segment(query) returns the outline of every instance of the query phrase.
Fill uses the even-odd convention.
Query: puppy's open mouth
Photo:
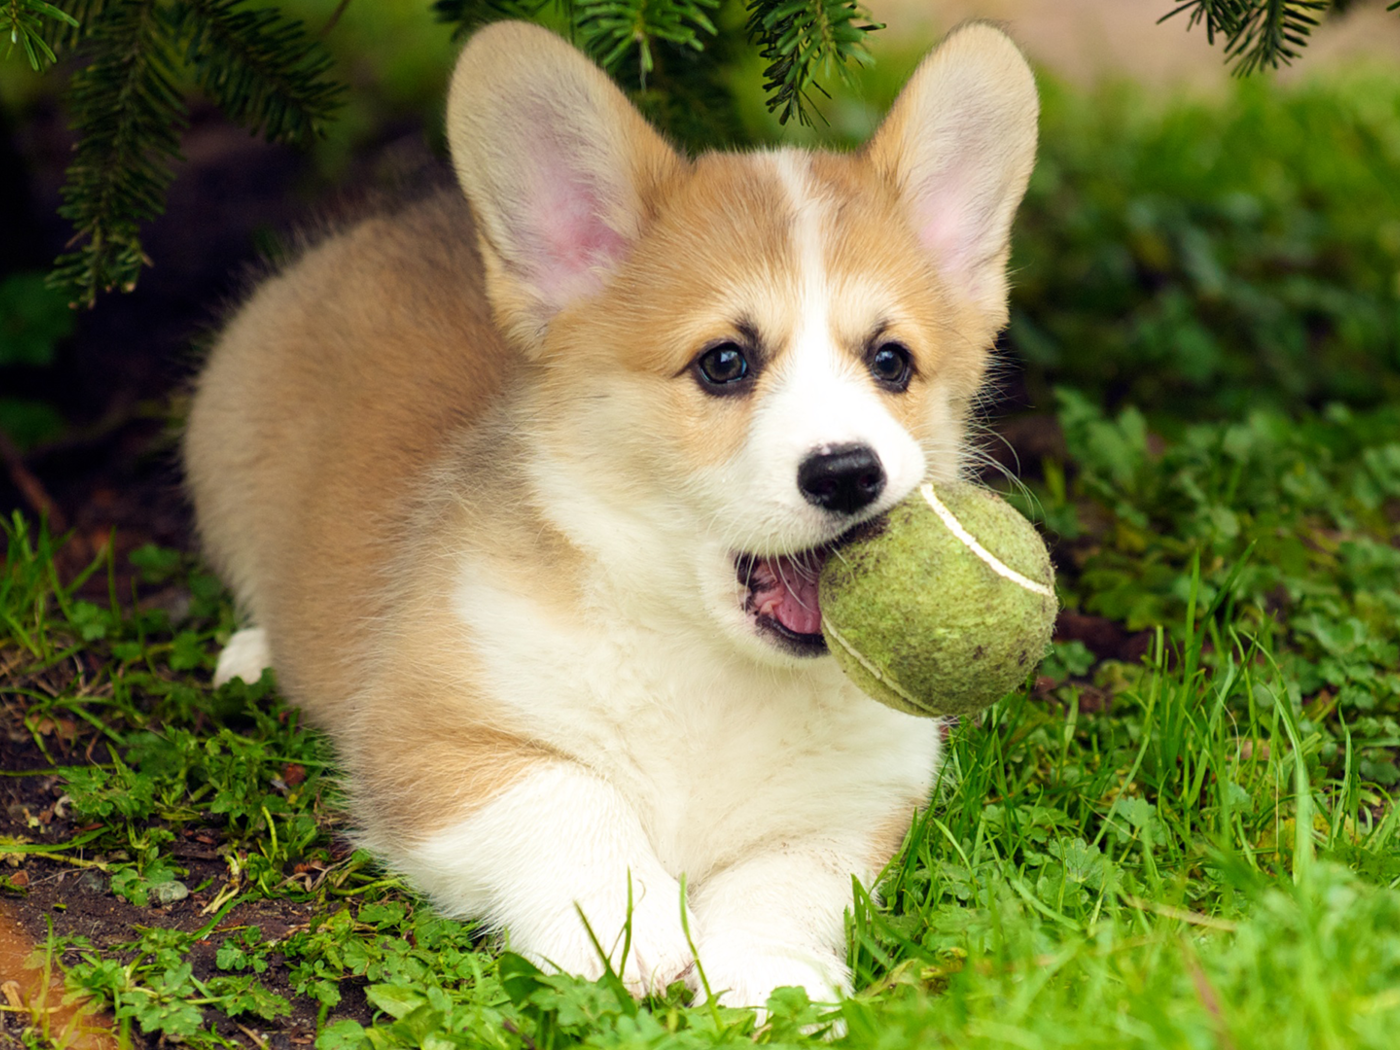
[[[741,553],[735,560],[737,578],[748,588],[744,609],[753,617],[760,632],[779,648],[798,656],[819,656],[828,650],[822,633],[818,581],[822,567],[834,545],[820,547],[788,555],[762,556]]]
[[[737,578],[747,589],[744,609],[754,620],[758,631],[778,648],[796,656],[819,656],[829,651],[821,630],[822,621],[819,594],[819,576],[828,557],[849,542],[877,536],[887,527],[888,518],[882,514],[854,526],[828,543],[798,553],[767,556],[743,553],[734,556]]]

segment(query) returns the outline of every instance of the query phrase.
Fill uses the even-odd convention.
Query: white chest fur
[[[503,719],[611,782],[635,809],[660,861],[674,876],[686,872],[693,881],[776,836],[799,838],[883,818],[894,800],[918,799],[928,790],[938,760],[939,724],[893,712],[857,692],[828,658],[805,660],[795,669],[766,667],[738,657],[698,635],[693,623],[636,623],[603,603],[566,623],[545,604],[493,584],[474,566],[466,566],[455,592],[455,612],[469,625],[485,689]]]

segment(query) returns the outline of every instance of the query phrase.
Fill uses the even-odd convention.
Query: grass
[[[1115,652],[1058,642],[1033,683],[954,732],[939,789],[877,887],[852,886],[849,950],[859,992],[833,1011],[780,992],[762,1026],[749,1012],[687,1007],[680,991],[637,1005],[612,981],[546,976],[461,923],[442,920],[342,839],[333,754],[277,697],[272,681],[208,688],[212,660],[234,624],[219,585],[178,553],[146,548],[135,557],[136,587],[118,592],[126,568],[102,562],[64,579],[60,544],[19,517],[10,523],[0,594],[0,703],[36,761],[5,776],[60,777],[62,800],[24,811],[23,828],[0,842],[0,887],[27,892],[19,873],[65,867],[142,911],[123,942],[55,933],[46,956],[109,1008],[132,1040],[245,1046],[306,1016],[321,1050],[475,1047],[814,1045],[839,1028],[838,1044],[865,1047],[1393,1048],[1400,1021],[1400,415],[1379,393],[1396,389],[1396,290],[1382,280],[1352,286],[1355,325],[1320,307],[1334,274],[1392,265],[1390,225],[1307,220],[1373,204],[1400,164],[1388,140],[1361,133],[1397,94],[1357,107],[1354,86],[1274,98],[1248,89],[1218,112],[1194,105],[1130,119],[1121,102],[1048,101],[1048,173],[1033,193],[1017,258],[1078,260],[1062,274],[1028,270],[1012,339],[1053,408],[1054,442],[1021,469],[1026,485],[1007,493],[1054,538],[1064,602],[1083,619],[1116,631]],[[1242,191],[1194,154],[1176,161],[1171,142],[1267,151],[1279,126],[1334,134],[1325,163],[1246,171],[1260,208],[1241,220],[1225,199]],[[1279,305],[1275,368],[1238,331],[1271,295]],[[1188,367],[1138,353],[1149,314],[1154,338],[1202,351]],[[1104,348],[1111,383],[1061,359],[1078,340]],[[1203,244],[1241,284],[1201,285]],[[1108,138],[1110,179],[1089,179],[1084,171]],[[1278,236],[1322,248],[1281,255],[1273,224],[1294,217]],[[1137,241],[1119,227],[1155,200]],[[21,1038],[44,1046],[38,1022]]]
[[[1388,1047],[1400,1017],[1400,814],[1383,786],[1361,773],[1361,754],[1394,749],[1399,739],[1361,741],[1338,707],[1322,718],[1289,699],[1299,691],[1277,629],[1262,629],[1224,586],[1207,603],[1199,569],[1190,572],[1182,620],[1152,633],[1150,654],[1139,666],[1092,661],[1078,645],[1058,646],[1038,684],[956,731],[937,804],[920,817],[880,886],[880,901],[854,886],[850,957],[861,993],[838,1009],[851,1045]],[[546,976],[475,937],[471,926],[439,919],[359,854],[338,853],[326,744],[261,686],[202,687],[218,642],[231,628],[227,608],[209,583],[176,558],[146,551],[147,578],[190,579],[192,602],[178,624],[165,612],[86,604],[55,582],[51,542],[14,522],[0,604],[9,632],[10,681],[36,745],[52,752],[68,723],[70,744],[87,737],[105,744],[109,761],[75,766],[58,754],[77,835],[0,842],[0,851],[95,865],[115,893],[142,907],[170,898],[163,886],[207,891],[210,916],[194,929],[136,928],[129,943],[99,947],[71,935],[48,946],[76,984],[100,997],[132,1033],[164,1034],[201,1047],[228,1043],[226,1020],[275,1027],[299,997],[319,1006],[321,1047],[641,1045],[800,1044],[835,1015],[784,995],[762,1029],[747,1012],[685,1008],[679,993],[639,1009],[615,984]],[[254,898],[295,899],[310,919],[280,939],[224,921],[238,903]],[[209,887],[185,887],[188,870],[168,847],[201,828],[218,838],[223,867]],[[343,992],[364,996],[376,1020],[339,1018]],[[217,945],[213,972],[197,975],[188,956],[198,941]],[[1112,708],[1084,701],[1103,692],[1111,683]],[[79,654],[93,672],[63,675]]]

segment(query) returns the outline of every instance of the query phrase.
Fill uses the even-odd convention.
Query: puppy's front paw
[[[642,895],[634,904],[628,928],[625,906],[619,909],[612,901],[580,901],[571,923],[544,944],[521,945],[523,951],[549,967],[595,980],[604,973],[604,962],[599,953],[599,945],[608,958],[608,965],[618,973],[631,995],[662,994],[670,984],[688,975],[695,963],[681,921],[679,892],[674,897]]]
[[[781,987],[802,987],[813,1003],[834,1003],[850,992],[850,979],[843,962],[829,952],[760,941],[741,935],[730,935],[699,940],[697,946],[699,961],[712,994],[724,1006],[763,1008],[774,990]],[[691,972],[686,981],[697,993],[697,1004],[704,1001],[705,993],[698,972]]]

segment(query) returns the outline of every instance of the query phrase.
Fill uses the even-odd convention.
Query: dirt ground
[[[185,957],[201,981],[219,975],[214,956],[223,940],[241,927],[257,926],[265,943],[276,943],[314,922],[313,904],[285,898],[242,902],[220,916],[219,894],[229,882],[228,849],[219,818],[212,815],[185,827],[170,853],[187,872],[181,879],[191,891],[182,899],[138,908],[113,893],[96,857],[81,850],[66,851],[67,860],[31,855],[0,860],[0,872],[20,893],[0,893],[0,1005],[29,1006],[46,994],[56,1006],[64,994],[55,968],[36,965],[33,954],[49,936],[82,936],[102,950],[134,941],[143,927],[162,927],[189,932],[209,927]],[[41,844],[67,842],[97,826],[79,826],[67,811],[64,780],[55,774],[24,775],[58,766],[111,761],[109,752],[91,727],[72,719],[36,726],[53,761],[41,752],[25,719],[25,702],[18,691],[9,695],[0,687],[0,776],[0,836]],[[313,1042],[317,1021],[315,1001],[295,995],[284,959],[275,952],[258,980],[292,1004],[292,1015],[268,1022],[245,1018],[242,1025],[211,1013],[223,1036],[261,1050],[290,1050]],[[108,1050],[116,1045],[101,1015],[82,1021],[82,1039],[62,1041],[75,1050]],[[342,1001],[335,1014],[368,1023],[371,1012],[362,992],[364,981],[341,982]],[[19,1050],[27,1013],[0,1012],[0,1050]],[[65,665],[17,683],[41,693],[80,673]],[[332,862],[348,857],[353,847],[336,835],[331,846]],[[50,1021],[53,1030],[62,1030],[71,1017],[62,1012]],[[80,953],[70,950],[57,961],[69,964],[80,961]],[[5,681],[4,651],[0,649],[0,681]]]

